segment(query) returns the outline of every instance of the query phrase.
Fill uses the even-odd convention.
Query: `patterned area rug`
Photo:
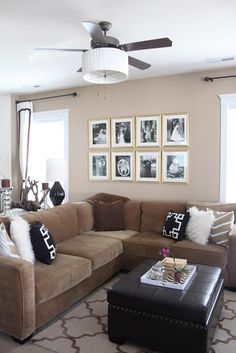
[[[35,352],[40,349],[44,348],[46,352],[66,353],[156,353],[156,351],[130,344],[119,345],[111,343],[108,339],[107,332],[107,310],[106,293],[108,288],[118,280],[120,274],[109,281],[85,298],[85,300],[75,306],[66,313],[65,313],[54,322],[34,336],[26,345],[31,345],[31,351]],[[225,290],[224,306],[221,317],[210,352],[211,353],[235,353],[236,345],[236,293]]]

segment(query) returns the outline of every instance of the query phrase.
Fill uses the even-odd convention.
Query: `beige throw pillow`
[[[210,232],[209,241],[216,244],[224,246],[228,246],[228,244],[229,234],[233,226],[234,222],[234,213],[233,211],[229,212],[220,212],[213,210],[212,209],[215,219]]]

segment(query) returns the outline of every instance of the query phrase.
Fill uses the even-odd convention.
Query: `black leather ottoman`
[[[122,344],[126,341],[129,341],[156,349],[161,352],[173,353],[177,352],[184,353],[205,353],[209,351],[214,334],[219,318],[223,303],[223,280],[221,277],[221,269],[216,267],[197,265],[197,270],[193,278],[184,290],[171,289],[150,285],[140,283],[140,276],[146,272],[156,261],[148,260],[129,273],[111,288],[108,291],[108,329],[109,339],[114,342]]]

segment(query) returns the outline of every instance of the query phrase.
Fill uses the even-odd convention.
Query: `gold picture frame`
[[[183,183],[187,184],[188,182],[189,166],[189,152],[187,151],[181,150],[175,151],[162,151],[162,182],[165,183]]]
[[[112,118],[111,121],[111,139],[112,143],[111,143],[113,148],[129,148],[134,146],[134,117],[124,117],[120,118]]]
[[[101,119],[89,120],[89,127],[88,125],[89,133],[89,148],[92,149],[102,149],[109,148],[110,146],[110,119],[108,118],[104,118],[106,119]]]
[[[148,150],[144,151],[136,151],[136,181],[139,182],[153,182],[160,183],[161,179],[160,177],[161,169],[161,156],[160,151],[151,151]]]
[[[190,145],[189,144],[189,114],[187,113],[176,113],[172,114],[163,114],[162,117],[162,145],[165,147],[174,147],[181,146],[181,147]]]
[[[134,179],[134,153],[131,151],[113,151],[111,155],[111,163],[112,169],[111,167],[112,173],[112,181],[133,181]]]
[[[147,115],[143,116],[136,116],[136,147],[160,147],[161,145],[161,115]]]
[[[110,153],[106,151],[101,151],[97,152],[89,152],[89,180],[94,181],[106,181],[110,180]]]

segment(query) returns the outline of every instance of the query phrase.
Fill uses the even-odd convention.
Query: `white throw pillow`
[[[12,216],[11,218],[10,231],[11,238],[12,238],[16,246],[17,250],[18,253],[21,258],[32,263],[36,262],[35,261],[35,257],[32,246],[30,236],[30,227],[28,223],[22,218],[19,216]]]
[[[18,258],[20,258],[17,252],[16,246],[9,236],[6,229],[4,224],[2,222],[0,225],[0,254],[4,256],[8,256]]]
[[[186,235],[188,239],[196,243],[203,245],[207,244],[210,233],[211,228],[214,221],[214,218],[213,211],[209,210],[209,211],[198,210],[196,206],[189,208],[190,216],[189,222],[188,222],[186,230]]]

